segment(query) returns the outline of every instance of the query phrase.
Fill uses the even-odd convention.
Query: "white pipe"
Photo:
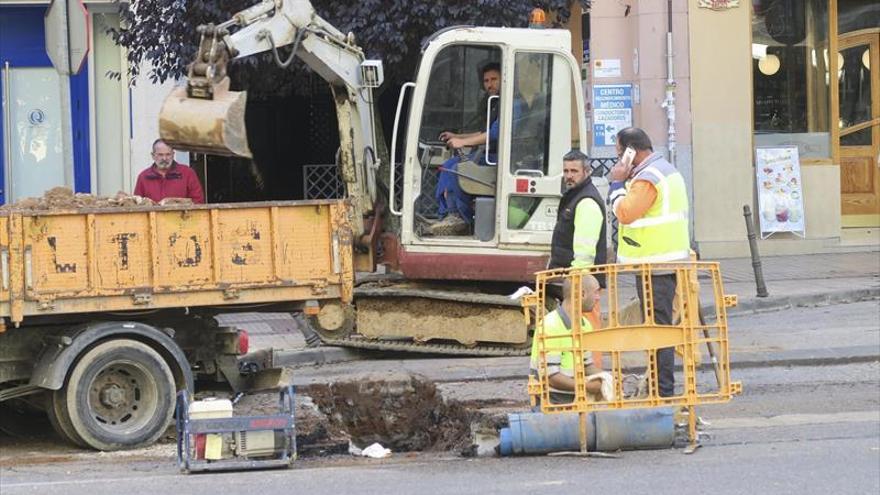
[[[668,132],[668,150],[670,163],[676,165],[676,137],[675,122],[676,118],[675,111],[675,93],[676,83],[674,77],[674,63],[673,44],[672,21],[672,4],[671,0],[668,3],[668,28],[666,36],[667,54],[667,76],[665,98],[661,106],[666,109]]]

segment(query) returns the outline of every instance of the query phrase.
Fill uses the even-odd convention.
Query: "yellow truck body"
[[[211,306],[333,299],[351,303],[353,283],[352,242],[348,204],[340,200],[205,205],[165,206],[36,211],[10,209],[0,215],[0,317],[17,327],[30,316],[102,312],[126,312],[166,308]]]

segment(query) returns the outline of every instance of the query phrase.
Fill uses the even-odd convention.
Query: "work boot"
[[[468,233],[468,224],[461,216],[456,213],[450,213],[440,221],[430,226],[428,231],[435,236],[442,236],[463,235]]]
[[[433,235],[431,231],[431,227],[439,221],[439,219],[430,219],[420,214],[416,214],[414,223],[415,227],[415,232],[419,237]]]

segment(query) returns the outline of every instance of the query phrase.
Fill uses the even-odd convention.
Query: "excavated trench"
[[[466,453],[473,445],[472,425],[479,424],[485,419],[482,414],[455,401],[445,400],[432,382],[421,377],[410,375],[402,375],[389,378],[373,379],[366,377],[361,380],[328,384],[311,385],[303,392],[310,396],[316,407],[328,420],[327,430],[344,432],[354,445],[362,448],[377,442],[395,452],[428,451],[456,451]]]

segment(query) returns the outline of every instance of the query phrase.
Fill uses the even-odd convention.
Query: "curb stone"
[[[819,306],[857,302],[880,299],[880,287],[843,290],[827,293],[817,293],[788,296],[770,296],[766,298],[749,297],[748,299],[740,300],[736,306],[728,310],[728,315],[769,312],[798,307]],[[703,305],[703,310],[712,311],[714,307],[710,305]]]

